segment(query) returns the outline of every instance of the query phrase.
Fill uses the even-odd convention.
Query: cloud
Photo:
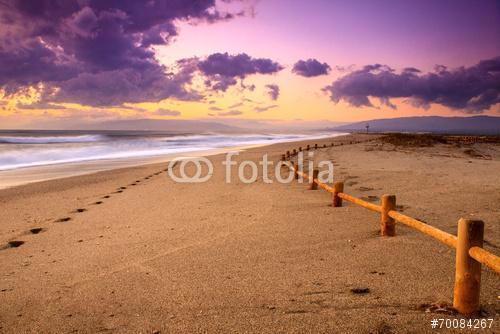
[[[0,86],[7,94],[13,94],[24,87],[44,83],[43,88],[40,92],[43,102],[74,102],[94,106],[117,105],[128,102],[158,101],[170,97],[182,99],[200,98],[184,86],[190,82],[192,71],[169,75],[168,70],[156,60],[151,46],[168,44],[178,33],[176,25],[178,21],[188,21],[192,23],[205,22],[212,23],[231,19],[244,13],[223,13],[218,10],[215,0],[183,1],[160,0],[150,1],[111,1],[91,0],[39,1],[5,0],[0,13]]]
[[[256,107],[255,106],[254,111],[261,113],[259,112],[264,112],[271,109],[278,107],[278,105],[268,105],[270,106],[260,107]]]
[[[252,74],[270,74],[275,73],[283,69],[284,67],[268,58],[253,58],[244,53],[234,55],[230,55],[227,53],[216,53],[209,56],[204,60],[200,62],[199,67],[204,74],[208,76],[214,76],[219,75],[225,77],[238,77],[243,78]]]
[[[188,91],[184,86],[191,81],[191,76],[185,77],[178,75],[167,77],[160,71],[151,69],[140,72],[133,69],[124,69],[94,73],[82,73],[75,77],[64,82],[60,87],[55,96],[48,95],[44,96],[47,101],[63,101],[95,106],[108,106],[119,105],[125,102],[130,103],[137,103],[147,101],[159,101],[170,97],[174,97],[185,100],[198,100],[202,98],[200,94]]]
[[[300,60],[296,63],[295,63],[293,67],[292,72],[298,75],[306,77],[314,77],[323,75],[327,75],[330,72],[331,68],[327,63],[322,63],[315,59],[309,59],[305,60]]]
[[[215,53],[200,61],[199,59],[198,68],[203,75],[207,77],[205,84],[215,90],[226,91],[228,87],[236,84],[238,79],[242,80],[250,75],[257,74],[273,74],[281,71],[284,67],[278,63],[268,58],[253,58],[245,53],[235,55],[231,55],[227,53]],[[251,90],[255,88],[253,85],[248,86],[242,85],[242,87]]]
[[[368,65],[360,70],[354,71],[338,79],[322,90],[330,94],[330,99],[336,103],[344,101],[355,107],[373,106],[368,97],[378,97],[381,104],[396,108],[390,101],[391,98],[406,98],[408,102],[415,106],[427,108],[432,104],[437,104],[468,113],[481,113],[500,102],[500,56],[489,60],[484,60],[473,66],[454,69],[450,70],[443,66],[437,66],[434,72],[423,74],[415,68],[407,68],[398,73],[389,67],[380,64]]]
[[[257,104],[261,104],[263,103],[259,102],[253,100],[249,98],[243,98],[242,100],[245,102]]]
[[[15,106],[19,109],[25,109],[29,110],[40,109],[62,110],[67,109],[65,106],[61,105],[54,104],[48,103],[43,103],[23,104],[19,104],[19,103]]]
[[[180,116],[181,114],[181,112],[173,110],[165,109],[159,109],[154,112],[155,115],[166,116]]]
[[[228,107],[228,109],[232,109],[237,108],[244,105],[243,104],[242,102],[238,102],[240,103],[236,103]]]
[[[229,110],[231,111],[224,112],[220,112],[216,115],[221,116],[235,116],[243,114],[241,111],[235,110]]]
[[[269,84],[265,86],[268,90],[268,92],[267,92],[269,96],[272,100],[277,100],[280,94],[280,89],[278,85],[274,84]]]
[[[208,108],[210,109],[208,110],[216,111],[220,111],[224,109],[216,106],[212,106]]]
[[[241,82],[241,86],[243,89],[247,89],[252,92],[256,89],[256,85],[254,84],[246,85],[242,82],[244,81]]]

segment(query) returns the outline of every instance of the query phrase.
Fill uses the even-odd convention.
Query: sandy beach
[[[427,304],[442,302],[451,303],[453,299],[455,251],[416,231],[398,224],[395,237],[379,237],[379,215],[349,203],[340,208],[332,208],[330,194],[322,190],[309,190],[305,184],[264,183],[261,177],[251,184],[244,184],[235,177],[231,183],[224,182],[224,155],[209,156],[214,165],[213,177],[206,183],[176,183],[166,175],[167,164],[152,164],[30,184],[0,191],[0,333],[420,333],[451,332],[445,329],[431,329],[430,321],[435,318],[461,318],[457,315],[426,312]],[[500,145],[483,143],[469,145],[435,144],[428,146],[390,144],[378,135],[357,134],[330,139],[278,144],[246,150],[233,159],[258,161],[267,152],[271,161],[278,161],[283,152],[309,144],[345,143],[341,145],[315,150],[314,160],[332,160],[335,166],[335,180],[345,181],[345,192],[379,204],[382,194],[395,194],[400,211],[455,235],[459,217],[483,219],[485,223],[485,248],[496,254],[500,254]],[[483,266],[481,296],[484,318],[494,318],[492,329],[478,330],[483,333],[500,331],[500,277]],[[8,247],[11,241],[24,241],[19,247]],[[357,288],[366,293],[352,293]]]

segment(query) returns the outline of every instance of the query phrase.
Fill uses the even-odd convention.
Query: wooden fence
[[[334,182],[333,187],[318,180],[319,169],[315,168],[311,176],[301,170],[297,163],[292,162],[289,166],[294,174],[295,179],[301,178],[309,180],[309,189],[315,190],[319,187],[332,193],[332,207],[341,207],[344,200],[360,206],[380,214],[380,227],[381,235],[390,237],[396,235],[396,222],[402,223],[427,235],[455,249],[456,253],[455,280],[453,306],[459,313],[469,316],[476,314],[481,310],[479,301],[481,278],[481,264],[500,274],[500,258],[482,248],[483,244],[484,224],[482,220],[473,220],[461,218],[458,222],[458,228],[457,237],[416,219],[396,211],[396,195],[382,195],[380,206],[344,193],[344,182]],[[282,155],[282,161],[290,160],[293,156],[298,154],[295,148],[292,152],[288,151]],[[340,146],[344,143],[337,144],[331,143],[331,146]],[[311,146],[307,145],[306,150],[312,150]],[[318,144],[314,144],[314,148],[318,149]],[[347,144],[360,143],[351,141]],[[302,152],[302,147],[299,147],[298,152]]]

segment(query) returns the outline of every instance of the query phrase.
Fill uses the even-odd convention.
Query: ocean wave
[[[110,160],[132,158],[141,158],[158,156],[179,153],[184,153],[203,150],[209,150],[211,147],[171,148],[147,148],[132,150],[129,148],[122,147],[123,149],[104,147],[79,147],[70,150],[66,149],[26,150],[22,156],[12,152],[5,152],[0,154],[0,171],[40,166],[102,160]]]
[[[268,144],[306,139],[320,138],[335,135],[331,133],[313,134],[255,134],[227,135],[217,134],[172,136],[168,137],[145,136],[137,137],[117,137],[109,138],[104,135],[89,135],[28,137],[0,137],[0,143],[4,140],[4,145],[0,145],[0,170],[9,170],[29,167],[90,161],[113,159],[142,158],[192,152],[196,151],[201,152],[217,149]],[[16,145],[9,145],[13,143],[14,138]],[[6,138],[10,141],[5,144]],[[36,143],[41,145],[31,145]]]
[[[107,137],[102,135],[76,135],[74,136],[0,136],[0,143],[9,144],[46,144],[69,143],[86,143],[103,141],[107,139]]]
[[[307,134],[240,134],[236,135],[218,134],[212,134],[179,135],[166,137],[159,137],[155,140],[176,143],[187,143],[206,142],[215,143],[219,142],[224,144],[229,143],[244,143],[248,142],[253,143],[266,143],[270,141],[274,141],[278,142],[311,138],[319,138],[325,135],[320,134],[315,135]]]

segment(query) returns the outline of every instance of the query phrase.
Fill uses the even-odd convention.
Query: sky
[[[500,0],[422,0],[418,1],[384,0],[308,0],[195,0],[191,1],[157,0],[140,1],[128,0],[0,0],[0,128],[57,128],[122,119],[198,119],[240,123],[261,121],[273,124],[315,124],[410,116],[440,115],[445,116],[500,115]]]

